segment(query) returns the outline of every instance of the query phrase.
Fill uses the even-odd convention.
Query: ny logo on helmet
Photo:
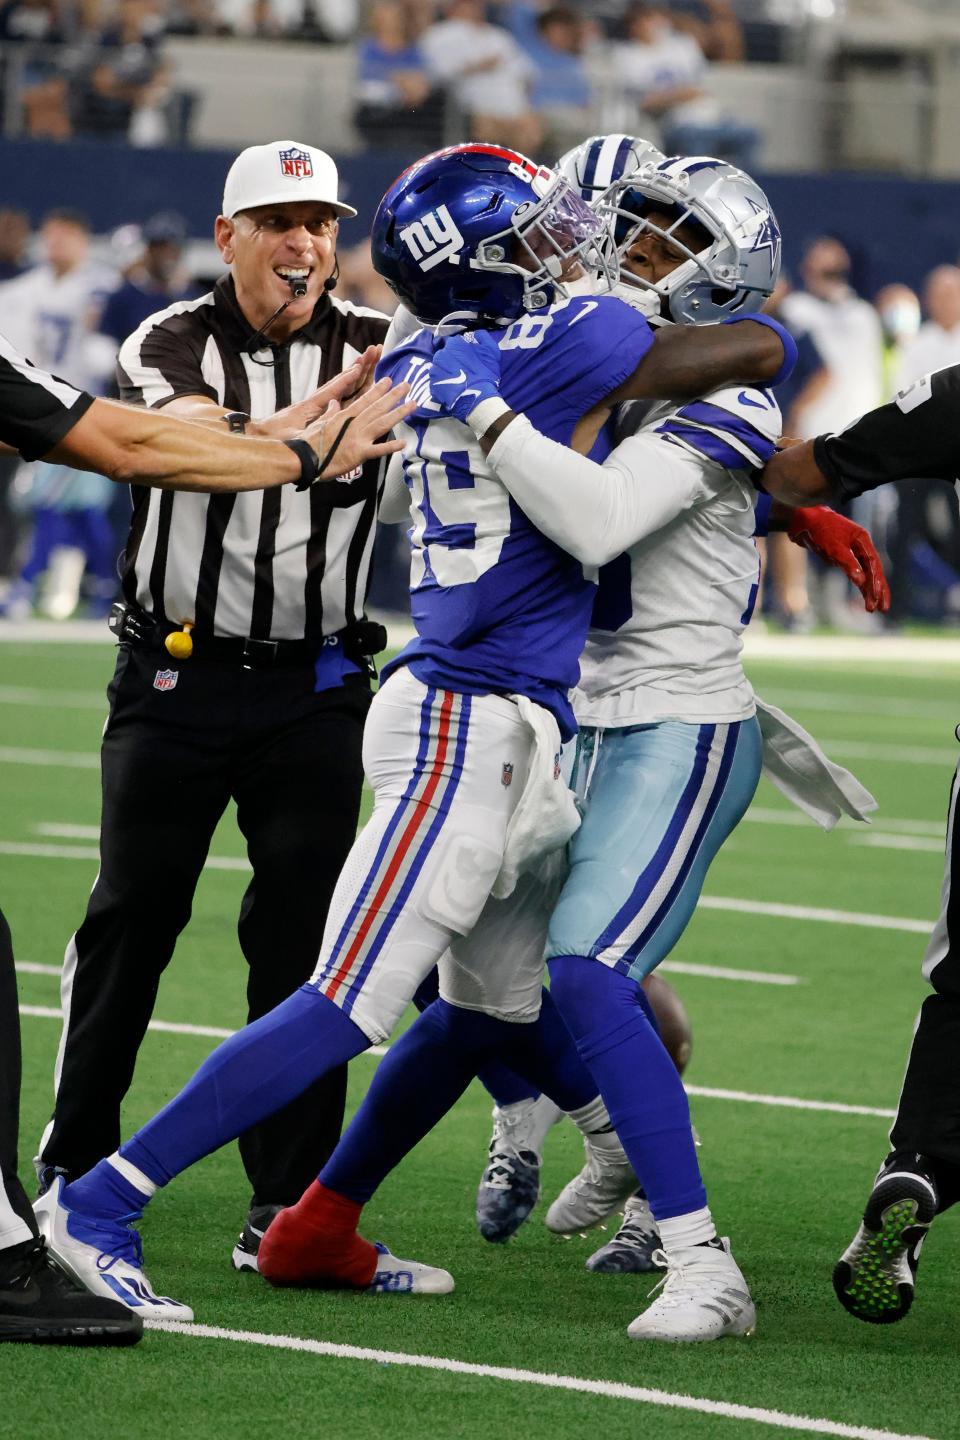
[[[423,271],[428,271],[445,261],[454,259],[466,244],[446,206],[440,205],[434,210],[428,212],[419,220],[412,223],[400,232],[400,238]]]

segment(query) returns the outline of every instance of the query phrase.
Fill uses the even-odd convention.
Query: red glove
[[[867,530],[826,506],[793,509],[787,532],[793,542],[816,554],[828,564],[842,570],[862,594],[866,610],[886,612],[890,605],[890,591],[880,557]]]

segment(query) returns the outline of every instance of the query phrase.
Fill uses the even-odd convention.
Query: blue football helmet
[[[373,266],[417,318],[431,325],[451,319],[503,324],[568,296],[564,281],[599,276],[602,288],[609,288],[618,275],[615,248],[607,228],[561,176],[512,150],[489,144],[471,143],[448,148],[426,156],[404,172],[385,194],[374,219],[371,238]]]
[[[763,190],[748,174],[724,161],[708,157],[673,157],[641,165],[636,171],[625,173],[596,204],[596,210],[612,230],[621,264],[616,293],[643,312],[653,323],[705,324],[757,311],[773,290],[781,267],[781,236],[776,217]],[[676,268],[656,283],[630,272],[622,261],[643,232],[655,234],[682,257]],[[654,224],[647,218],[654,211],[665,218],[665,224]],[[684,225],[690,244],[681,243],[676,233]]]

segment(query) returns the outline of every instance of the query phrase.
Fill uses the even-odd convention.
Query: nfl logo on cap
[[[296,179],[304,179],[313,177],[313,168],[311,156],[308,152],[297,147],[286,149],[280,149],[279,155],[281,174]]]

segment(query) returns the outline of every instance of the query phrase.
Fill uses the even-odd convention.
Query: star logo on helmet
[[[771,268],[776,270],[779,260],[781,244],[781,234],[771,212],[758,204],[753,199],[747,199],[751,209],[760,219],[749,253],[769,249],[771,257]]]

